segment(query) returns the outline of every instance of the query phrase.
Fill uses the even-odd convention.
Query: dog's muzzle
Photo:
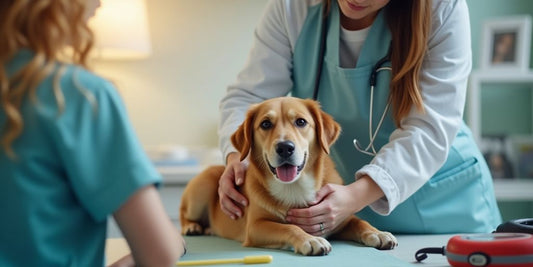
[[[293,155],[295,150],[295,146],[293,142],[289,141],[284,141],[276,144],[276,153],[278,157],[278,162],[277,167],[272,166],[272,165],[265,154],[266,160],[271,171],[280,181],[285,182],[291,182],[295,180],[303,169],[306,163],[307,153],[305,153],[302,163],[300,164],[293,162],[294,160]]]

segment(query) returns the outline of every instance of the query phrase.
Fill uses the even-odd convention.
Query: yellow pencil
[[[237,263],[250,264],[254,264],[269,263],[273,260],[271,255],[258,255],[256,256],[247,256],[243,258],[223,259],[198,260],[182,261],[176,263],[176,266],[190,266],[205,265],[228,264]]]

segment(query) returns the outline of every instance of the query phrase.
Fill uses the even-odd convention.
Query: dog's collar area
[[[306,163],[307,155],[307,153],[304,154],[304,159],[301,165],[297,166],[289,163],[284,163],[277,167],[273,167],[268,159],[268,158],[265,154],[265,158],[270,170],[275,177],[279,180],[283,182],[293,182],[298,176],[303,169]]]

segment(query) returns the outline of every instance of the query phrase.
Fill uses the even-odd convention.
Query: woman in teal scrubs
[[[430,233],[491,232],[502,220],[496,203],[491,174],[463,119],[467,82],[471,67],[471,51],[468,9],[465,0],[405,0],[401,1],[379,0],[270,0],[254,34],[254,41],[247,63],[221,102],[220,145],[226,159],[227,168],[221,178],[219,192],[221,205],[226,214],[234,218],[242,216],[242,209],[236,203],[246,205],[247,201],[234,187],[243,183],[243,174],[246,170],[246,162],[239,162],[239,155],[228,139],[242,121],[249,105],[266,99],[289,94],[303,98],[316,98],[325,110],[341,124],[343,130],[331,153],[338,169],[345,182],[344,186],[327,185],[318,192],[316,201],[308,208],[291,210],[286,217],[287,221],[298,225],[309,233],[320,235],[335,227],[345,218],[354,213],[382,230],[398,233]]]
[[[113,215],[133,253],[116,262],[117,266],[172,266],[184,250],[183,240],[168,217],[155,187],[162,179],[145,155],[128,119],[124,105],[112,83],[87,70],[86,60],[93,42],[92,34],[87,27],[87,20],[100,4],[98,0],[51,0],[45,1],[1,0],[0,6],[0,208],[2,215],[0,222],[0,266],[102,266],[112,264],[105,262],[105,248],[108,217]],[[71,49],[71,57],[59,57],[68,44]]]

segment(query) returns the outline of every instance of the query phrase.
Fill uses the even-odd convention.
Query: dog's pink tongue
[[[281,166],[276,168],[276,172],[277,176],[281,181],[288,182],[292,181],[296,176],[297,174],[297,166],[287,165],[283,165]]]

